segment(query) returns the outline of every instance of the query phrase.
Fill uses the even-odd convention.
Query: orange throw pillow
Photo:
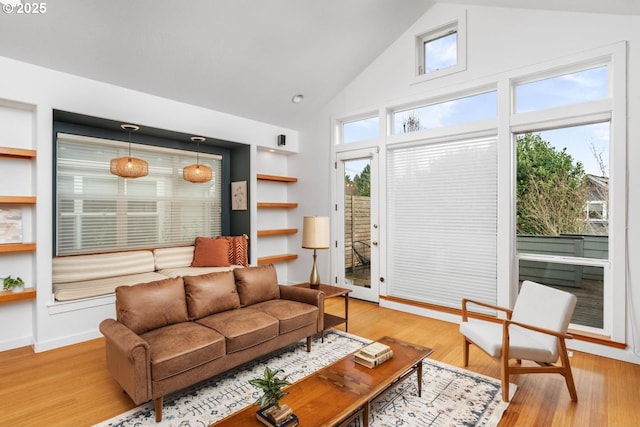
[[[191,265],[193,267],[226,267],[230,266],[229,257],[229,242],[225,239],[217,239],[202,237],[196,237],[194,255]]]

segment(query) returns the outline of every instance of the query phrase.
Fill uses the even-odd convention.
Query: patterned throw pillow
[[[226,239],[229,243],[228,255],[229,259],[229,263],[232,265],[240,265],[246,267],[248,266],[248,241],[246,235],[239,236],[219,236],[218,239]]]

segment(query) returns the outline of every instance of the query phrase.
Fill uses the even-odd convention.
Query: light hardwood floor
[[[76,345],[35,354],[28,348],[0,352],[0,426],[90,426],[134,407],[132,402],[109,375],[105,367],[103,339],[98,339]],[[579,399],[577,403],[572,403],[561,375],[542,375],[512,376],[511,382],[517,384],[518,390],[500,423],[500,427],[511,426],[601,426],[624,427],[640,426],[640,407],[637,396],[640,389],[640,366],[582,353],[574,352],[571,361]],[[433,348],[431,358],[461,367],[462,347],[457,325],[410,314],[382,308],[375,304],[350,300],[349,333],[373,339],[388,335]],[[476,348],[471,348],[469,370],[499,378],[499,365]],[[341,298],[327,300],[327,311],[339,314],[343,308]]]

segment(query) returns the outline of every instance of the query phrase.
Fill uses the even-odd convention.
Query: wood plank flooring
[[[90,426],[134,407],[133,403],[109,375],[105,367],[103,339],[98,339],[79,344],[36,354],[28,347],[0,353],[0,427],[39,426]],[[518,390],[499,426],[547,426],[570,427],[599,426],[627,427],[640,426],[640,405],[636,396],[640,387],[640,366],[574,351],[571,361],[579,399],[577,403],[572,403],[561,375],[543,375],[513,376],[510,381],[518,385]],[[381,308],[376,304],[350,300],[349,332],[372,339],[388,335],[433,348],[431,358],[461,367],[462,347],[457,325],[397,311]],[[477,349],[471,348],[469,370],[499,378],[499,365]],[[339,315],[343,309],[342,299],[327,299],[327,311]]]

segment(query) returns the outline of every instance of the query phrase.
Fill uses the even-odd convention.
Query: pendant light
[[[204,137],[197,136],[193,136],[190,140],[197,143],[197,160],[196,164],[189,165],[183,168],[183,179],[190,182],[195,183],[204,183],[210,181],[212,178],[212,169],[208,166],[199,164],[199,146],[200,142],[206,141]]]
[[[149,172],[148,162],[131,156],[131,132],[139,130],[139,126],[128,124],[122,124],[121,128],[129,132],[129,136],[128,157],[121,157],[112,159],[110,165],[110,172],[115,175],[125,178],[137,178],[147,176]]]

